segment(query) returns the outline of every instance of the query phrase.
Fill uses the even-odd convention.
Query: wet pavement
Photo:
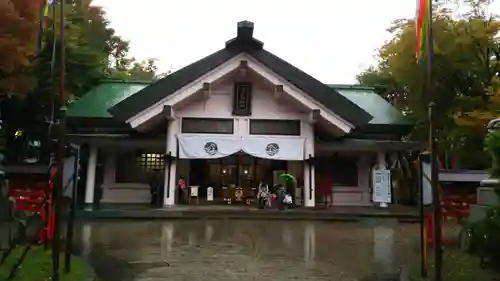
[[[419,250],[419,224],[398,224],[394,220],[384,220],[372,220],[361,223],[347,223],[312,221],[259,221],[237,220],[177,221],[107,221],[85,222],[78,226],[75,240],[79,253],[88,257],[98,276],[104,281],[206,280],[211,281],[242,280],[335,280],[342,281],[359,280],[374,274],[396,274],[400,268],[418,259]]]

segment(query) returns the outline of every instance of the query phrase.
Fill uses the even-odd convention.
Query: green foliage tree
[[[66,63],[66,92],[71,96],[78,98],[98,83],[103,78],[134,79],[152,80],[157,70],[154,59],[150,59],[144,62],[138,62],[133,58],[129,57],[129,43],[116,34],[115,30],[109,27],[109,23],[102,8],[97,6],[93,6],[91,0],[73,0],[66,2]],[[47,43],[37,62],[40,79],[39,90],[45,90],[51,88],[51,71],[53,44],[55,43],[57,51],[60,45],[58,31],[54,35],[50,27],[45,34]],[[60,19],[49,17],[50,25],[55,19],[57,27]],[[55,69],[58,69],[60,64],[58,55],[56,56]],[[57,84],[58,74],[53,81]]]
[[[482,266],[500,272],[500,204],[498,204],[488,207],[486,212],[486,216],[480,221],[472,225],[471,230],[471,243],[469,249],[472,253],[476,254],[480,257]],[[486,149],[490,155],[491,165],[490,174],[492,178],[499,179],[500,177],[500,131],[496,131],[488,135],[486,139]],[[500,186],[494,186],[498,202],[500,202]]]
[[[433,20],[435,51],[433,67],[433,77],[434,81],[432,94],[437,104],[437,122],[442,151],[452,151],[464,167],[483,168],[488,165],[483,149],[483,134],[479,134],[470,127],[456,122],[456,117],[482,107],[489,102],[490,95],[488,90],[500,69],[500,41],[497,35],[500,30],[500,22],[492,15],[486,13],[489,1],[481,0],[456,1],[468,8],[466,13],[459,15],[448,6],[438,4]],[[417,126],[412,138],[423,141],[427,140],[428,132],[428,111],[427,106],[430,99],[429,93],[425,93],[425,64],[417,64],[415,58],[415,28],[413,19],[396,20],[388,30],[394,36],[378,50],[378,64],[366,70],[358,76],[358,83],[381,86],[380,94],[401,109],[416,122]]]
[[[8,150],[12,152],[12,156],[18,160],[22,151],[31,140],[47,140],[48,125],[58,104],[54,105],[54,101],[58,101],[59,88],[60,48],[59,32],[60,28],[59,8],[62,0],[55,0],[55,18],[50,10],[44,33],[43,48],[39,54],[35,54],[36,40],[40,18],[39,1],[17,0],[1,0],[0,5],[0,50],[0,94],[4,94],[0,104],[0,117],[3,125],[0,133]],[[65,92],[68,100],[76,99],[98,84],[102,78],[111,78],[141,80],[153,80],[156,76],[157,69],[154,58],[139,62],[129,56],[129,42],[120,37],[110,26],[103,9],[92,4],[92,0],[65,0],[65,47],[66,53]],[[20,137],[15,138],[14,133],[19,130],[25,133]],[[56,29],[52,28],[55,23]]]

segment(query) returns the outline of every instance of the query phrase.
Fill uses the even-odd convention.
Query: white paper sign
[[[212,201],[214,200],[213,193],[213,187],[209,186],[207,188],[207,201]]]
[[[198,197],[198,192],[199,186],[190,186],[190,196],[193,197]]]
[[[391,179],[390,170],[384,169],[374,169],[373,172],[372,181],[373,191],[372,198],[373,202],[380,203],[391,203],[392,199],[391,188]]]
[[[432,174],[431,170],[431,165],[430,163],[422,162],[422,175],[421,173],[422,178],[423,200],[424,205],[431,205],[433,200],[432,191],[431,178],[432,178],[431,174]]]

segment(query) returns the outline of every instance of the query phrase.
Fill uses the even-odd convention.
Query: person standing
[[[187,188],[185,180],[183,176],[179,176],[179,180],[177,181],[177,185],[176,187],[178,196],[178,200],[180,204],[186,204],[187,200]]]
[[[269,190],[268,185],[263,182],[262,182],[259,184],[257,197],[258,201],[258,205],[259,209],[264,209],[265,206],[270,204],[268,203],[269,199]]]
[[[285,200],[286,193],[286,189],[284,185],[278,184],[276,188],[276,192],[278,209],[280,210],[284,210],[286,205]]]

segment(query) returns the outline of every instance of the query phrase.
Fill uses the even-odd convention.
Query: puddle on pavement
[[[418,258],[419,224],[402,224],[378,222],[362,223],[338,223],[311,221],[275,221],[211,220],[207,221],[95,222],[83,223],[77,227],[75,242],[79,254],[86,256],[102,281],[165,280],[215,280],[219,281],[234,280],[335,280],[341,281],[358,280],[374,273],[389,274],[397,272],[399,268]]]

